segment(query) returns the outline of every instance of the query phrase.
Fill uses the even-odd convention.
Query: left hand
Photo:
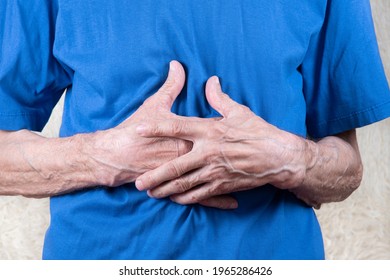
[[[302,182],[305,175],[306,168],[304,152],[305,146],[305,141],[299,137],[279,129],[257,116],[248,108],[235,102],[222,92],[218,77],[211,77],[206,84],[206,97],[210,105],[221,114],[222,118],[218,120],[212,119],[187,118],[179,117],[164,121],[144,123],[136,129],[142,137],[168,137],[184,139],[193,142],[193,148],[190,152],[140,176],[136,181],[136,185],[139,190],[148,190],[148,195],[155,198],[169,197],[174,201],[180,204],[187,204],[200,203],[208,206],[227,209],[233,209],[238,207],[237,201],[230,199],[221,205],[217,199],[222,195],[250,189],[267,184],[272,184],[277,187],[284,189],[296,187]]]

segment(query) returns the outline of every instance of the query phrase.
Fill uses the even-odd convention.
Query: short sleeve
[[[319,138],[367,125],[386,118],[390,116],[390,93],[379,52],[371,12],[369,0],[329,0],[323,25],[320,31],[312,36],[309,48],[301,67],[303,79],[303,90],[307,106],[306,122],[308,135],[315,138]]]
[[[0,130],[12,130],[27,129],[40,131],[47,122],[53,108],[66,88],[70,85],[70,76],[53,56],[53,47],[57,6],[56,1],[48,0],[21,1],[13,0],[0,0]]]

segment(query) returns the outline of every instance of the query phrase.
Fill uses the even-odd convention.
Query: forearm
[[[99,183],[93,170],[91,170],[92,166],[83,146],[86,139],[90,135],[78,135],[66,138],[46,138],[26,130],[22,130],[15,132],[8,132],[0,131],[0,195],[22,195],[28,197],[46,197],[66,193],[75,190],[97,185]]]
[[[171,160],[189,151],[192,147],[191,142],[166,139],[152,139],[145,141],[134,134],[132,126],[123,126],[87,134],[77,134],[71,137],[63,138],[46,138],[26,130],[11,132],[0,131],[0,195],[22,195],[28,197],[47,197],[66,193],[81,189],[100,185],[114,187],[132,182],[143,173],[157,167],[163,163]]]
[[[102,185],[115,187],[133,181],[143,173],[159,166],[189,152],[193,146],[191,142],[182,140],[162,138],[145,139],[140,137],[135,131],[135,127],[142,121],[146,121],[150,119],[167,119],[172,118],[171,108],[174,101],[181,91],[185,82],[185,75],[183,67],[177,61],[172,61],[167,79],[163,86],[129,117],[116,127],[110,129],[89,134],[80,134],[67,138],[47,139],[26,130],[11,132],[0,131],[0,195],[21,195],[31,197],[42,197],[51,196],[97,185]]]
[[[342,201],[348,197],[360,184],[362,177],[362,173],[363,169],[357,144],[355,131],[350,131],[334,137],[327,137],[317,142],[309,140],[305,140],[305,150],[306,171],[302,182],[298,187],[290,189],[296,196],[315,208],[319,208],[322,203]]]

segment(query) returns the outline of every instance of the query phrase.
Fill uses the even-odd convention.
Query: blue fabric
[[[160,87],[166,78],[169,60],[177,59],[186,67],[187,82],[172,110],[181,115],[211,117],[216,115],[205,99],[204,86],[208,76],[219,75],[224,90],[236,101],[249,107],[257,114],[277,127],[302,136],[323,137],[381,120],[390,115],[390,93],[379,56],[368,1],[337,0],[317,1],[214,0],[72,1],[37,0],[33,1],[2,1],[0,9],[0,129],[14,130],[24,128],[40,130],[46,122],[52,108],[64,89],[67,88],[61,136],[112,128],[127,118],[151,95]],[[193,205],[181,206],[167,200],[155,200],[136,190],[133,183],[116,188],[101,187],[51,198],[51,223],[46,235],[43,255],[44,259],[323,259],[324,255],[320,229],[313,210],[287,192],[268,186],[234,194],[240,205],[237,210],[225,211]]]

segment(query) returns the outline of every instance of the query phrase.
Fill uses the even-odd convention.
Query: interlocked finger
[[[205,165],[205,163],[202,154],[192,151],[163,165],[153,170],[147,172],[140,176],[136,181],[136,187],[140,190],[147,190],[161,185],[165,182],[174,180],[188,172],[193,170],[198,169]]]
[[[156,122],[151,120],[149,123],[144,123],[137,127],[137,132],[140,136],[147,137],[167,137],[178,138],[190,141],[201,138],[211,127],[215,123],[214,119],[185,118],[179,116],[175,116],[174,118]]]
[[[148,191],[148,195],[155,198],[162,198],[170,196],[176,194],[185,192],[193,188],[203,184],[210,180],[204,170],[204,167],[184,175],[174,180],[168,182],[162,185],[152,189]]]

